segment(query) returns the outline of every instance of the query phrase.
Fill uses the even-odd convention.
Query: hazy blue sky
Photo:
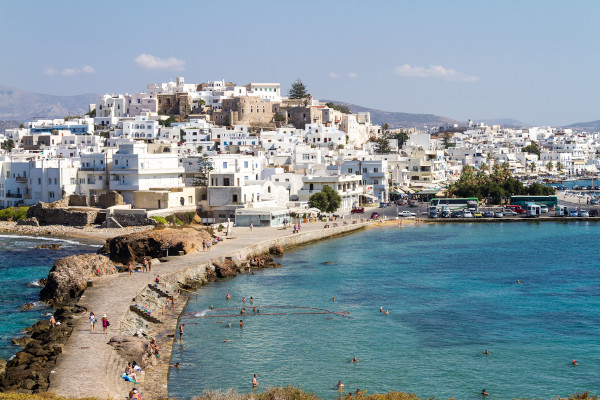
[[[0,2],[1,28],[0,84],[48,94],[117,93],[144,91],[146,83],[170,81],[183,75],[188,83],[226,78],[238,84],[253,82],[280,82],[286,93],[291,82],[300,76],[314,97],[341,100],[377,109],[415,113],[431,113],[456,119],[512,117],[531,124],[563,124],[600,119],[600,1],[310,1],[124,1],[35,1],[5,0]]]

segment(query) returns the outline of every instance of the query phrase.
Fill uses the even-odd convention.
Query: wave
[[[210,310],[211,309],[206,309],[202,311],[194,314],[195,317],[201,317],[206,315]]]
[[[2,234],[1,233],[0,238],[27,239],[41,240],[61,242],[75,245],[79,245],[82,244],[78,241],[71,240],[67,239],[56,238],[41,236],[19,235]]]
[[[39,280],[35,280],[28,283],[27,282],[27,287],[42,287],[45,285],[40,284]]]

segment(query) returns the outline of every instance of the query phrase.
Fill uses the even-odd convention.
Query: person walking
[[[133,262],[129,261],[128,266],[128,271],[130,277],[132,274],[133,268],[132,263]]]
[[[105,314],[103,314],[102,319],[102,323],[104,335],[108,333],[108,328],[110,325],[109,320],[108,322],[107,315]]]
[[[90,327],[91,331],[94,331],[95,329],[96,318],[93,312],[91,312],[89,317],[90,321]]]
[[[250,226],[249,227],[251,232],[253,229],[253,222],[250,222]]]
[[[206,240],[203,240],[202,243],[203,251],[206,252],[206,246],[207,248],[206,244]]]

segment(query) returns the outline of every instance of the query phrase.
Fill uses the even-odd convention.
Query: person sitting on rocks
[[[128,379],[129,380],[133,382],[137,383],[137,377],[134,369],[133,368],[131,363],[128,363],[128,364],[125,370],[125,374]]]
[[[131,400],[141,400],[141,395],[139,395],[136,388],[134,387],[129,393],[129,394],[128,398]]]
[[[150,342],[152,354],[158,355],[160,351],[160,349],[157,344],[156,340],[153,337]]]

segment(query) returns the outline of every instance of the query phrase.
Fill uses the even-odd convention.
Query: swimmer
[[[386,309],[384,314],[389,315],[389,311],[387,310]]]
[[[242,309],[240,313],[241,315],[245,314],[245,309]]]
[[[243,328],[244,324],[243,326],[243,320],[240,320],[240,328]]]
[[[356,395],[360,395],[361,393],[360,389],[356,389]]]
[[[246,299],[244,296],[242,299],[243,304],[244,303],[246,303]]]
[[[175,368],[177,369],[180,368],[180,365],[178,361],[176,364],[172,365],[169,366]]]
[[[333,296],[332,301],[335,301],[335,296]]]
[[[486,350],[481,354],[487,355],[491,355],[491,353],[487,350]]]
[[[520,284],[521,283],[520,280],[517,280],[517,284]]]
[[[228,293],[226,296],[226,300],[230,300],[231,298],[230,294]]]
[[[228,321],[226,327],[229,328],[231,327],[231,322]]]
[[[573,366],[577,366],[578,364],[579,363],[575,360],[572,360],[572,364]]]
[[[259,386],[259,384],[257,380],[257,374],[254,374],[252,380],[252,386],[255,387]]]
[[[223,342],[229,342],[232,340],[223,340]]]
[[[254,300],[252,296],[250,298],[250,303],[252,304]]]
[[[355,355],[352,360],[353,363],[357,363],[358,361],[357,357]]]
[[[486,392],[485,388],[484,388],[481,393],[482,396],[486,396],[490,395]]]
[[[341,381],[342,380],[339,380],[337,385],[335,385],[339,388],[341,388],[345,386]]]
[[[379,313],[380,312],[384,312],[383,307],[380,307]]]
[[[214,309],[214,306],[212,305],[211,304],[210,309]]]
[[[253,312],[256,313],[256,307],[253,307]]]

